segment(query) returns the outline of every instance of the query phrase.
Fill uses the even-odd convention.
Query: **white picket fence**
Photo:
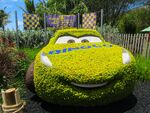
[[[131,51],[134,55],[141,55],[145,57],[150,57],[150,38],[149,34],[105,34],[104,36],[106,41],[111,42],[111,43],[116,44],[122,46],[127,49]]]

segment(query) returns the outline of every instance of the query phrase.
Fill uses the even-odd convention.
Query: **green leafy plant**
[[[16,72],[16,68],[17,62],[16,64],[15,52],[17,52],[13,49],[7,48],[8,49],[2,48],[0,48],[0,71],[1,69],[0,74],[0,84],[1,82],[0,87],[3,88],[1,87],[6,87],[7,85],[8,80],[14,76]]]
[[[23,76],[24,78],[28,65],[29,65],[29,61],[24,52],[21,52],[14,48],[2,47],[0,49],[0,71],[1,69],[0,74],[0,84],[1,82],[0,87],[3,88],[4,88],[8,86],[10,81],[17,76]]]
[[[150,12],[150,6],[147,6],[139,8],[129,11],[123,15],[120,19],[118,23],[119,23],[118,26],[120,32],[125,33],[136,33],[141,32],[141,30],[149,26],[150,24],[150,20],[149,22],[150,18],[150,14],[149,16]]]
[[[0,44],[1,46],[10,47],[15,47],[16,46],[15,39],[15,31],[11,31],[7,30],[4,32],[0,33]]]
[[[22,47],[23,47],[38,48],[42,46],[47,43],[47,42],[49,39],[49,37],[54,33],[52,31],[48,31],[47,34],[47,36],[44,31],[27,31],[25,32],[19,32],[19,46]]]
[[[50,31],[50,30],[45,33],[43,30],[36,31],[32,30],[30,31],[19,31],[18,33],[19,47],[26,47],[33,48],[37,48],[41,47],[47,43],[49,39],[49,37],[53,35],[53,31]],[[6,40],[10,41],[10,45],[16,45],[17,36],[16,31],[11,31],[7,30],[4,34],[4,32],[0,34],[0,39],[2,40]],[[3,43],[7,46],[9,45],[7,43]]]

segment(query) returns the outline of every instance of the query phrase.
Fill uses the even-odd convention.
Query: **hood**
[[[47,70],[51,71],[54,70],[58,70],[62,73],[64,73],[59,76],[62,76],[69,81],[74,81],[78,83],[91,83],[101,81],[101,82],[106,80],[107,81],[114,78],[114,75],[119,71],[117,70],[121,70],[124,66],[122,62],[122,48],[118,46],[110,44],[111,43],[88,43],[82,44],[84,43],[80,43],[78,44],[63,44],[49,45],[42,49],[37,56],[37,59],[39,59],[40,55],[41,52],[45,52],[52,64],[52,67],[47,67]],[[40,65],[44,65],[40,62]]]

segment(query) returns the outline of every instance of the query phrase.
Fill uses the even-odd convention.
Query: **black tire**
[[[35,93],[35,91],[34,80],[33,82],[34,78],[33,74],[34,72],[34,63],[35,62],[31,63],[27,71],[25,79],[25,84],[27,88],[28,89],[32,92]]]

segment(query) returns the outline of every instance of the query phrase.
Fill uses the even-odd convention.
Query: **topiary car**
[[[63,30],[58,30],[51,39],[48,45],[43,48],[37,55],[34,62],[34,66],[34,70],[29,70],[28,74],[33,71],[34,73],[34,77],[26,77],[29,79],[34,78],[35,91],[39,97],[48,102],[64,105],[90,106],[105,105],[116,101],[122,99],[127,96],[131,94],[133,90],[135,81],[135,60],[132,54],[127,50],[119,46],[111,44],[105,41],[102,37],[96,30],[82,29],[67,29]],[[31,87],[31,83],[30,81],[29,90]],[[29,67],[33,67],[33,65]]]

